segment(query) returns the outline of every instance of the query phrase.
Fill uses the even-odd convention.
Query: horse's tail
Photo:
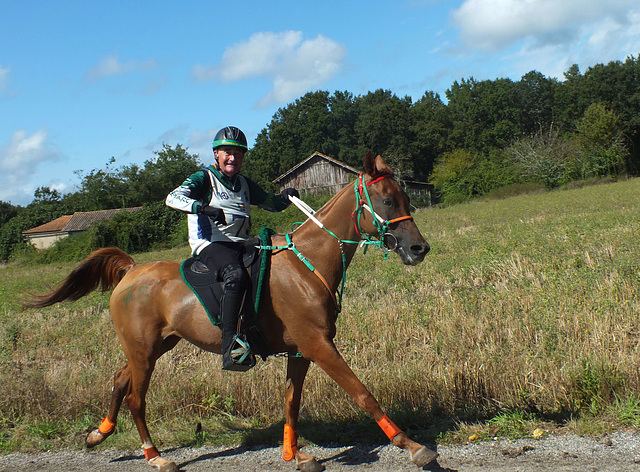
[[[98,249],[92,253],[74,269],[58,287],[49,293],[38,295],[30,295],[31,299],[23,302],[23,308],[42,308],[66,300],[77,300],[100,286],[102,291],[106,291],[114,287],[135,264],[133,258],[119,248],[113,247]]]

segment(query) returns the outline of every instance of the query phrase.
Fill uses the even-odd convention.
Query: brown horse
[[[336,294],[347,267],[358,246],[353,242],[375,235],[388,249],[397,252],[404,264],[416,265],[424,259],[429,247],[411,217],[408,199],[382,158],[368,153],[364,160],[365,172],[354,185],[346,186],[314,215],[317,223],[309,219],[289,235],[297,251],[282,249],[272,253],[268,282],[263,291],[258,318],[270,347],[277,352],[303,355],[288,357],[286,391],[286,421],[284,433],[283,459],[289,461],[295,458],[297,466],[304,471],[317,471],[325,469],[315,458],[300,451],[297,446],[297,427],[303,383],[311,361],[315,362],[352,397],[354,401],[371,415],[395,446],[408,450],[412,461],[420,468],[435,459],[436,453],[410,439],[386,415],[374,397],[355,375],[332,342],[336,332]],[[44,307],[67,299],[76,300],[100,286],[104,291],[114,287],[110,300],[112,321],[128,361],[115,375],[109,412],[98,428],[87,435],[86,446],[92,447],[102,442],[113,432],[122,400],[126,401],[139,432],[148,463],[163,471],[178,471],[176,463],[162,458],[152,442],[145,419],[145,398],[156,361],[183,338],[206,351],[221,353],[221,330],[213,325],[196,297],[183,282],[176,262],[159,262],[137,265],[131,257],[117,248],[104,248],[92,253],[51,293],[35,297],[25,307]],[[288,246],[284,235],[276,235],[271,242],[276,246]],[[314,273],[299,259],[303,256],[316,268]]]

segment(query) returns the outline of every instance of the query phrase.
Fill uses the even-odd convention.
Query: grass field
[[[588,434],[615,428],[640,426],[640,307],[637,294],[640,281],[640,179],[611,184],[421,210],[413,216],[433,249],[421,266],[405,267],[392,253],[386,261],[380,251],[358,252],[348,273],[343,311],[338,321],[337,344],[352,367],[399,425],[417,439],[445,441],[488,436],[524,436],[563,427]],[[107,294],[96,292],[81,300],[41,310],[19,311],[22,292],[41,291],[65,277],[76,264],[33,266],[12,264],[0,269],[0,451],[82,447],[86,431],[95,428],[107,411],[112,375],[125,361],[110,323]],[[285,360],[273,357],[245,374],[220,372],[220,359],[183,342],[159,361],[147,399],[150,429],[159,446],[240,442],[275,444],[282,438]],[[313,365],[306,382],[300,432],[306,441],[324,444],[361,440],[386,442],[384,435],[320,369]],[[100,447],[138,448],[139,438],[124,406],[116,434]],[[188,254],[187,248],[133,255],[138,262],[184,259]]]

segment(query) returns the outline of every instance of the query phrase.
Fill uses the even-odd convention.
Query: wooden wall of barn
[[[354,181],[357,175],[347,169],[320,158],[316,158],[309,161],[293,171],[279,182],[281,188],[293,187],[302,191],[312,194],[324,192],[332,193],[336,193],[347,184]]]

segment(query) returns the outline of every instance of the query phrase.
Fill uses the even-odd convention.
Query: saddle
[[[264,337],[257,318],[258,309],[262,287],[266,280],[265,275],[267,271],[270,252],[259,248],[259,246],[269,246],[271,236],[275,232],[267,228],[261,228],[260,237],[250,239],[245,242],[243,262],[251,278],[251,291],[253,303],[245,303],[240,318],[243,331],[253,350],[265,360],[268,356],[273,354]],[[206,265],[196,257],[192,257],[183,261],[180,266],[180,271],[183,281],[194,293],[200,302],[212,323],[216,326],[221,326],[220,304],[223,293],[223,282],[219,281],[214,274],[211,274]]]

